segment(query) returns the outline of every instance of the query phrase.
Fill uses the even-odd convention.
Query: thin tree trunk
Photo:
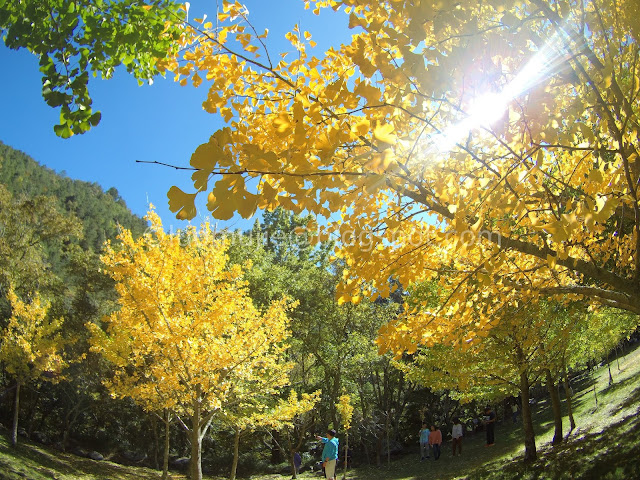
[[[297,473],[295,463],[295,449],[291,448],[293,449],[290,449],[288,457],[288,461],[289,461],[292,473],[292,479],[297,479]]]
[[[598,404],[598,400],[597,396],[596,385],[594,385],[593,388],[595,400],[595,406],[597,409]]]
[[[386,422],[386,430],[387,450],[387,464],[390,465],[390,461],[391,457],[390,452],[390,442],[389,421],[389,414],[387,411]]]
[[[567,370],[565,365],[564,372],[564,384],[566,399],[568,413],[570,424],[570,433],[574,430],[576,426],[573,414],[572,405],[572,398],[568,376]]]
[[[169,463],[170,445],[170,434],[171,412],[167,409],[165,409],[163,418],[163,422],[165,427],[164,443],[162,475],[162,480],[167,480],[168,478]]]
[[[201,446],[200,429],[198,425],[194,424],[195,426],[190,433],[191,433],[191,446],[190,469],[190,480],[202,480],[201,457]]]
[[[552,441],[552,445],[560,445],[563,441],[563,434],[562,415],[560,399],[556,385],[549,369],[545,369],[546,383],[551,398],[551,402],[554,416],[554,424],[555,428],[553,440]]]
[[[233,458],[230,475],[230,480],[235,480],[236,476],[239,454],[240,429],[236,427],[234,430],[233,456]]]
[[[524,462],[531,462],[535,461],[537,457],[535,439],[531,411],[529,403],[529,381],[525,372],[520,373],[520,385],[522,404],[521,403],[525,446]]]
[[[31,438],[34,431],[35,425],[35,419],[38,408],[39,401],[41,397],[41,390],[39,387],[36,391],[36,396],[32,406],[30,409],[27,420],[28,424],[27,434],[28,438]]]
[[[281,436],[279,431],[273,429],[270,434],[272,440],[271,441],[272,444],[271,449],[270,463],[273,465],[278,464],[284,459],[282,457],[283,453],[280,447]]]
[[[19,419],[20,397],[20,393],[22,382],[19,380],[17,380],[14,401],[14,411],[12,428],[11,437],[11,442],[13,446],[16,446],[18,441],[18,425]]]
[[[346,439],[345,444],[345,451],[344,455],[345,455],[344,461],[344,465],[343,480],[347,479],[346,478],[348,467],[348,455],[349,441],[349,437],[348,430],[345,434]]]

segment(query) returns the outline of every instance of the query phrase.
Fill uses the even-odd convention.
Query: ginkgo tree
[[[290,306],[286,299],[274,301],[261,311],[256,308],[248,294],[241,267],[227,264],[225,240],[217,237],[207,224],[175,234],[165,233],[158,215],[152,211],[146,216],[151,223],[150,231],[135,241],[129,231],[123,230],[115,244],[108,244],[102,259],[105,271],[116,283],[119,309],[106,318],[104,329],[94,324],[88,325],[92,332],[92,350],[101,353],[114,367],[114,377],[105,381],[114,396],[131,398],[150,411],[173,410],[188,430],[191,444],[190,479],[201,479],[201,444],[216,414],[250,398],[259,390],[264,397],[274,393],[288,381],[289,363],[283,360],[289,335],[287,312]]]
[[[520,396],[525,450],[524,461],[536,460],[536,448],[531,409],[529,403],[529,388],[540,381],[543,368],[548,368],[548,351],[553,350],[555,321],[544,316],[540,305],[525,304],[517,308],[512,308],[494,327],[486,338],[473,342],[465,349],[461,349],[452,344],[441,344],[421,348],[407,361],[398,362],[396,366],[406,373],[410,380],[437,390],[452,390],[454,398],[466,402],[474,400],[497,402],[511,396]],[[459,331],[461,337],[467,336],[469,332]]]
[[[5,328],[1,330],[0,351],[0,360],[4,365],[6,372],[15,379],[14,409],[11,436],[11,442],[15,447],[17,440],[21,388],[30,381],[37,380],[57,380],[66,363],[63,357],[63,351],[65,343],[61,335],[62,319],[50,319],[48,313],[50,304],[41,299],[39,295],[33,295],[30,301],[24,301],[18,297],[12,286],[7,294],[11,309],[11,316]]]
[[[443,340],[464,342],[487,334],[492,320],[517,300],[541,294],[583,298],[640,314],[640,234],[638,113],[640,86],[638,35],[640,31],[636,0],[601,2],[597,0],[461,0],[456,2],[393,0],[301,0],[317,14],[326,8],[344,11],[354,32],[350,43],[316,53],[312,33],[295,26],[287,35],[290,55],[267,51],[267,31],[249,22],[248,11],[239,3],[224,2],[216,21],[184,27],[181,55],[163,65],[183,84],[206,85],[205,111],[221,114],[229,125],[217,131],[191,155],[194,191],[169,190],[170,207],[181,218],[194,218],[196,195],[208,195],[207,207],[215,218],[226,219],[238,211],[244,217],[279,206],[296,212],[307,211],[318,216],[319,238],[332,233],[340,239],[338,254],[346,260],[342,301],[389,294],[391,276],[404,285],[435,278],[449,294],[436,311],[411,311],[384,329],[385,347],[398,354]],[[470,326],[467,338],[455,338],[461,325]]]
[[[312,393],[304,393],[298,394],[295,390],[291,390],[287,398],[280,399],[274,407],[270,409],[269,414],[262,417],[260,424],[267,432],[276,444],[281,453],[287,455],[293,478],[297,478],[297,470],[295,464],[295,453],[300,451],[308,437],[309,429],[314,422],[322,391],[318,390]],[[273,432],[279,432],[280,436],[279,440],[273,437]]]

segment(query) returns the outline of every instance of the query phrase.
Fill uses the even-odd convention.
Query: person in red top
[[[436,425],[432,425],[430,434],[429,435],[429,443],[433,450],[434,455],[434,459],[437,460],[440,458],[440,452],[441,454],[440,448],[442,441],[442,434],[440,430]]]

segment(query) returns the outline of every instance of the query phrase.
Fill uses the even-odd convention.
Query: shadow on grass
[[[45,479],[64,478],[88,478],[118,480],[143,479],[156,479],[160,476],[152,471],[144,469],[135,469],[135,473],[128,467],[108,462],[99,462],[60,452],[48,451],[35,445],[25,442],[15,447],[10,446],[7,438],[3,434],[0,440],[0,479],[9,478]]]
[[[556,447],[547,446],[538,451],[538,461],[524,466],[521,456],[508,462],[491,462],[467,477],[470,480],[493,479],[497,480],[526,479],[618,479],[623,480],[640,478],[640,419],[636,413],[619,422],[611,425],[605,431],[589,433],[572,439]]]

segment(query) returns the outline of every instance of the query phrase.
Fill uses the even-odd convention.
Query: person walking
[[[295,451],[293,457],[294,466],[296,475],[300,473],[300,469],[302,465],[302,459],[301,454],[297,451]]]
[[[516,424],[519,411],[518,408],[517,401],[514,401],[514,402],[511,407],[512,411],[512,418],[513,424]]]
[[[327,430],[327,437],[316,436],[316,439],[323,442],[324,446],[322,454],[322,465],[325,470],[325,476],[327,480],[336,480],[335,474],[339,448],[339,441],[336,437],[336,433],[334,429]]]
[[[452,429],[452,440],[453,456],[457,455],[456,454],[456,449],[457,447],[460,456],[462,452],[462,446],[463,428],[461,423],[458,417],[454,417],[454,423]]]
[[[432,425],[431,430],[429,437],[429,443],[432,448],[434,456],[434,460],[438,460],[440,457],[441,449],[440,449],[442,441],[442,434],[440,430],[436,425]]]
[[[420,440],[420,447],[421,461],[425,459],[430,459],[429,452],[430,447],[429,442],[430,431],[426,423],[423,423],[420,432],[419,430]]]
[[[495,443],[495,430],[496,414],[488,404],[485,409],[485,414],[484,419],[486,431],[486,439],[487,441],[486,446],[493,446]]]

